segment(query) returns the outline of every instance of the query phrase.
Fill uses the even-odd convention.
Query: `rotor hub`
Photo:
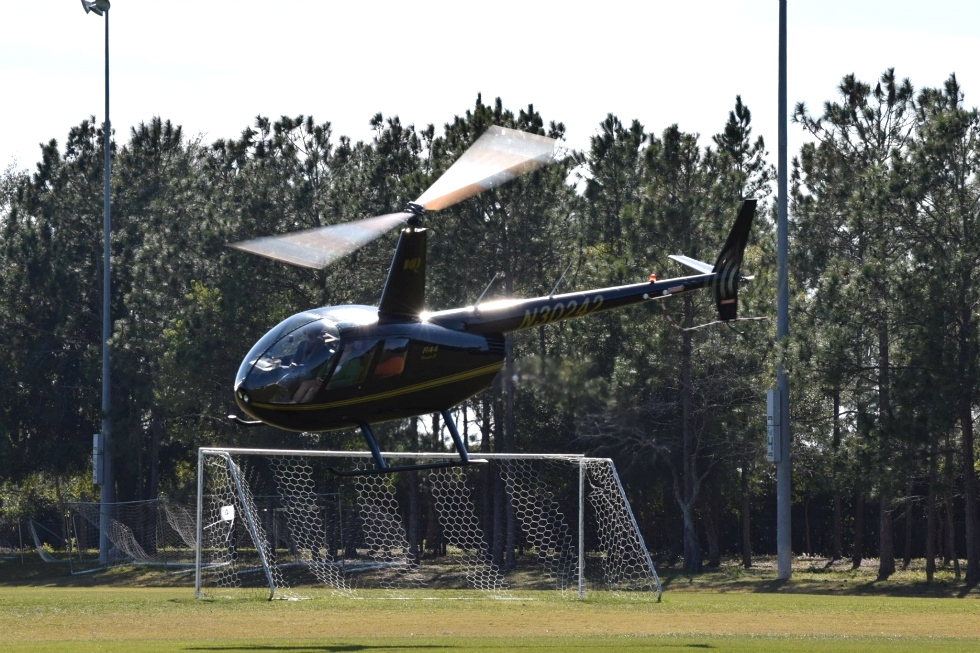
[[[414,227],[418,227],[422,225],[422,218],[425,213],[425,210],[423,206],[414,202],[408,202],[404,209],[404,211],[413,215],[408,219],[407,224]]]

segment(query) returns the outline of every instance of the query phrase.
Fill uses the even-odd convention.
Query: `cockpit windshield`
[[[338,335],[330,332],[329,325],[321,321],[305,325],[275,342],[261,357],[257,359],[255,365],[261,369],[272,369],[276,367],[295,367],[302,366],[307,368],[319,366],[335,352]]]
[[[333,324],[325,320],[315,320],[304,324],[295,330],[276,329],[278,337],[270,344],[265,338],[253,349],[239,374],[242,379],[248,377],[248,394],[250,400],[274,403],[306,403],[319,388],[330,370],[339,349],[339,333]]]

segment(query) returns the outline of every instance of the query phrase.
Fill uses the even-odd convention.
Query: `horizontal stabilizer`
[[[713,265],[682,255],[669,255],[669,258],[700,273],[705,274],[713,272]]]

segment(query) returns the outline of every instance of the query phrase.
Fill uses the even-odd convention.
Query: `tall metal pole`
[[[101,427],[102,443],[102,481],[100,497],[100,564],[107,565],[110,545],[108,537],[111,517],[111,509],[114,499],[114,480],[112,472],[112,461],[110,441],[110,365],[109,342],[111,331],[110,300],[110,227],[111,223],[110,204],[110,144],[111,126],[109,112],[109,3],[105,2],[100,8],[104,14],[105,24],[105,103],[104,136],[103,261],[102,351],[102,401],[101,405],[102,419]]]
[[[786,0],[779,0],[779,13],[778,160],[778,181],[777,232],[778,248],[777,263],[778,267],[777,284],[777,343],[782,344],[789,332],[787,255],[788,247],[787,140],[787,5]],[[790,424],[789,411],[789,383],[781,358],[777,365],[777,386],[781,410],[781,417],[778,435],[782,454],[777,465],[777,566],[778,580],[788,580],[792,573],[791,476]]]

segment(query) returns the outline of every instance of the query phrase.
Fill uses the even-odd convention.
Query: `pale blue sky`
[[[433,121],[438,127],[472,107],[478,91],[489,101],[498,96],[515,111],[532,102],[546,119],[566,122],[570,146],[583,148],[609,111],[625,122],[638,118],[649,131],[659,132],[672,123],[706,137],[720,131],[738,93],[752,111],[756,133],[764,135],[774,163],[777,127],[777,0],[757,0],[571,3],[498,0],[492,3],[376,1],[370,3],[286,0],[114,0],[110,21],[111,117],[118,139],[127,140],[130,127],[158,115],[183,126],[187,135],[203,135],[206,141],[238,135],[257,115],[310,114],[356,140],[371,138],[367,122],[377,111],[420,126]],[[939,85],[955,70],[971,106],[980,105],[980,3],[970,0],[789,0],[789,106],[802,99],[816,112],[846,72],[872,82],[889,66],[920,87]],[[103,19],[84,13],[78,0],[32,0],[5,3],[0,24],[0,170],[12,164],[32,170],[39,157],[38,143],[55,137],[62,143],[69,129],[89,116],[103,121]],[[789,125],[791,154],[803,140],[798,126]]]

